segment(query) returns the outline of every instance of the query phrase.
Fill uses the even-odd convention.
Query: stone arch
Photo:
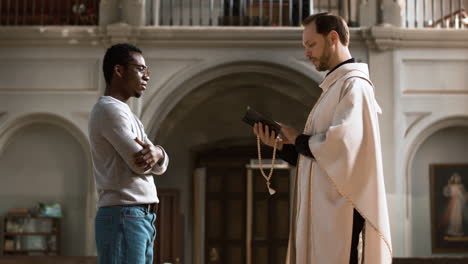
[[[78,140],[84,151],[88,153],[90,152],[87,136],[83,134],[80,128],[65,118],[55,114],[51,113],[34,113],[21,116],[8,121],[0,128],[0,153],[2,153],[3,149],[8,143],[8,142],[15,132],[26,126],[36,123],[42,123],[55,125],[63,129],[73,136],[74,138]]]
[[[274,76],[282,76],[282,78],[290,80],[300,86],[307,90],[306,84],[315,83],[320,83],[322,77],[318,72],[312,71],[310,76],[306,75],[306,71],[302,68],[301,69],[291,68],[284,65],[269,62],[255,61],[247,61],[220,61],[215,65],[197,65],[196,69],[192,68],[186,71],[181,72],[164,84],[148,101],[143,108],[141,117],[142,121],[150,132],[148,133],[150,137],[154,137],[161,123],[167,116],[172,109],[188,94],[195,89],[212,80],[234,73],[253,73],[268,74]]]
[[[85,211],[86,222],[84,228],[86,232],[84,239],[85,243],[83,246],[86,254],[93,254],[94,250],[94,232],[93,219],[95,212],[95,200],[96,202],[94,180],[93,176],[91,155],[89,144],[87,137],[78,126],[65,118],[56,114],[43,112],[45,113],[30,113],[12,118],[0,126],[0,156],[14,137],[17,132],[32,125],[43,124],[50,125],[70,135],[77,143],[81,149],[82,153],[85,155],[84,159],[86,163],[86,173],[85,188],[86,192]]]
[[[407,254],[412,254],[414,249],[413,246],[413,222],[415,221],[413,213],[413,196],[411,195],[413,187],[413,179],[415,176],[413,171],[413,167],[416,161],[418,151],[420,150],[424,143],[428,141],[432,136],[445,129],[457,127],[464,127],[468,128],[468,116],[464,115],[452,115],[454,116],[449,116],[434,118],[425,120],[423,124],[419,124],[411,133],[411,137],[407,139],[408,144],[403,161],[404,186],[404,197],[406,212],[405,214],[408,220],[405,226],[406,239],[407,247],[406,245]]]
[[[407,182],[411,180],[411,167],[413,163],[416,154],[421,145],[432,135],[438,131],[446,128],[458,126],[463,126],[468,127],[468,116],[463,116],[458,116],[447,117],[435,120],[423,126],[413,133],[413,141],[409,144],[404,166],[406,174]]]
[[[290,125],[303,126],[309,112],[321,92],[316,80],[299,71],[282,65],[258,61],[240,61],[218,64],[204,69],[195,75],[187,75],[179,72],[182,80],[171,80],[161,87],[159,91],[147,102],[142,115],[143,122],[148,129],[148,134],[150,138],[163,145],[170,156],[174,157],[172,165],[163,177],[155,179],[158,188],[178,189],[181,193],[181,212],[185,217],[184,228],[187,232],[185,239],[187,245],[191,245],[193,228],[191,224],[193,206],[191,196],[193,190],[192,173],[191,169],[197,159],[200,150],[206,147],[223,146],[229,149],[246,146],[252,146],[255,141],[248,126],[241,122],[244,107],[250,103],[256,103],[266,111],[271,111],[272,117],[277,118],[281,121],[282,117],[291,116]],[[186,246],[185,255],[192,255],[192,246]],[[274,102],[282,100],[284,104],[278,105]]]

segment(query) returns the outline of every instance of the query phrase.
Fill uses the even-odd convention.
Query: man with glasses
[[[89,133],[96,186],[98,194],[98,209],[95,221],[95,234],[99,263],[153,263],[153,245],[156,234],[154,223],[156,218],[157,206],[159,201],[153,175],[161,175],[166,171],[169,159],[162,146],[155,145],[148,139],[141,121],[131,111],[126,103],[130,97],[139,98],[146,89],[149,78],[149,70],[142,55],[142,51],[130,44],[118,44],[108,48],[103,61],[103,69],[106,85],[104,96],[100,97],[91,112],[89,123]]]

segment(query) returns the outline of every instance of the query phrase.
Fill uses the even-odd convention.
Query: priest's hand
[[[296,140],[296,139],[300,134],[293,128],[286,126],[283,124],[281,124],[281,131],[285,138],[286,138],[285,143],[288,144],[295,144]]]
[[[253,130],[254,134],[259,137],[262,142],[266,145],[273,147],[275,143],[276,140],[276,136],[274,131],[270,132],[268,125],[264,125],[260,122],[254,124]],[[282,151],[283,143],[281,139],[281,137],[279,141],[277,144],[277,149]]]

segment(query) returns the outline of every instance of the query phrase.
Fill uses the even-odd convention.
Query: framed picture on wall
[[[452,252],[468,252],[468,164],[430,164],[430,178],[431,200],[432,251],[435,253]]]

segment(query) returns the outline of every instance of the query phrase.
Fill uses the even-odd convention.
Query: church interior
[[[129,101],[130,109],[140,118],[150,139],[165,148],[172,160],[165,175],[154,177],[160,201],[154,264],[283,264],[286,256],[295,168],[280,160],[276,164],[272,180],[277,193],[270,197],[260,172],[256,141],[251,128],[241,121],[248,105],[301,131],[309,113],[322,92],[319,86],[324,77],[305,57],[302,45],[302,20],[309,15],[326,11],[343,17],[350,27],[350,52],[356,60],[368,64],[377,100],[383,112],[379,119],[386,191],[395,264],[468,264],[468,14],[468,0],[0,0],[0,263],[97,263],[94,230],[97,197],[88,134],[88,122],[91,109],[103,92],[106,85],[102,71],[103,56],[107,48],[116,43],[132,43],[141,49],[151,72],[151,79],[143,96]],[[264,168],[269,169],[272,150],[266,147],[262,149]],[[459,198],[449,195],[448,188],[458,188],[462,194]],[[33,216],[38,209],[48,213],[47,217]]]

